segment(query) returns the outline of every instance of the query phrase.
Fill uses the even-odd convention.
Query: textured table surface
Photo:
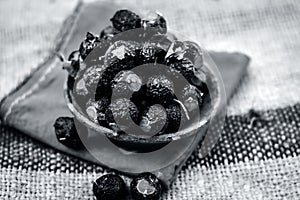
[[[114,1],[122,7],[130,6],[140,10],[158,10],[166,16],[171,29],[180,30],[190,38],[199,42],[210,50],[244,52],[252,58],[248,73],[239,89],[231,101],[228,110],[229,117],[226,133],[210,156],[200,161],[195,153],[171,189],[164,197],[170,199],[300,199],[300,174],[299,145],[300,113],[299,109],[300,95],[299,91],[300,81],[300,2],[296,0],[277,1],[261,0],[250,0],[246,3],[238,0],[178,1],[130,1]],[[53,150],[36,142],[16,131],[1,125],[0,138],[1,165],[0,176],[0,199],[63,199],[93,198],[90,182],[96,177],[108,171],[90,163],[86,163]],[[3,0],[0,4],[0,99],[16,86],[19,81],[42,61],[54,47],[55,38],[64,20],[76,6],[77,1],[62,1],[52,0],[44,1],[34,0],[26,2],[18,2]],[[274,118],[271,123],[260,129],[248,129],[245,123],[246,118],[245,114],[251,108],[261,110],[263,114]]]

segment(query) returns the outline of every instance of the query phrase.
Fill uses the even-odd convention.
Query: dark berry
[[[132,29],[139,28],[141,27],[141,18],[136,14],[128,10],[118,10],[111,19],[112,24],[115,29],[122,32],[125,31]]]
[[[108,97],[102,97],[100,100],[96,101],[91,100],[91,99],[87,102],[86,109],[86,113],[91,120],[95,122],[98,121],[100,125],[105,125],[105,119],[106,121],[105,114],[105,113],[110,103]]]
[[[105,69],[105,65],[101,64],[99,64],[87,68],[83,75],[83,80],[87,89],[90,94],[94,95],[99,81],[101,81],[102,77],[103,74],[106,68]]]
[[[162,185],[160,181],[154,174],[150,173],[142,173],[135,178],[134,178],[130,185],[131,193],[132,196],[134,200],[158,200],[161,198],[162,190]]]
[[[171,81],[164,75],[158,75],[150,77],[147,83],[147,88],[146,95],[156,102],[162,103],[166,103],[168,100],[173,98],[174,89],[174,85],[172,81]]]
[[[155,34],[155,35],[151,37],[150,42],[151,40],[151,43],[158,45],[156,46],[162,49],[166,52],[170,49],[169,48],[176,39],[176,38],[173,34],[169,33],[167,34],[162,34],[164,35],[159,34]]]
[[[70,61],[71,67],[68,71],[69,71],[69,75],[73,77],[77,77],[76,76],[80,68],[80,64],[79,51],[75,51],[71,52],[71,53],[68,58],[68,61]]]
[[[152,12],[148,14],[145,19],[142,20],[142,27],[146,29],[148,28],[152,28],[156,29],[158,33],[165,34],[167,31],[167,23],[165,19],[160,13],[156,12]]]
[[[181,109],[180,105],[177,104],[179,103],[171,103],[166,107],[167,119],[167,128],[165,129],[165,133],[173,133],[178,131],[180,127],[181,123],[182,116],[181,113]]]
[[[112,97],[115,98],[130,98],[131,94],[132,96],[132,91],[128,83],[124,82],[118,82],[120,83],[116,83],[112,85]]]
[[[186,85],[183,90],[183,93],[182,97],[183,103],[187,110],[192,113],[197,111],[198,110],[199,112],[199,105],[201,105],[202,101],[202,93],[194,86],[190,85]]]
[[[167,53],[166,57],[170,57],[168,56],[173,55],[174,58],[176,55],[176,59],[182,59],[184,56],[184,51],[186,48],[185,44],[184,43],[184,42],[178,40],[174,40],[168,47]]]
[[[132,42],[119,41],[111,45],[105,55],[105,59],[104,61],[106,68],[105,72],[103,73],[102,80],[98,85],[96,95],[97,96],[101,95],[101,93],[105,93],[108,97],[112,94],[112,90],[111,85],[112,84],[115,77],[115,76],[123,70],[129,70],[135,66],[134,61],[136,54],[135,47],[136,49],[136,43]]]
[[[170,66],[171,70],[178,72],[183,75],[185,79],[191,83],[193,83],[193,79],[195,78],[195,70],[194,66],[191,61],[186,58],[182,58],[182,59],[178,57],[178,55],[174,53],[167,57],[166,61],[168,66]]]
[[[191,79],[191,81],[192,85],[196,86],[204,95],[204,96],[208,94],[208,92],[209,92],[206,84],[207,80],[206,74],[200,69],[196,69],[195,67],[194,75]]]
[[[129,70],[135,66],[134,61],[136,54],[137,43],[133,42],[123,41],[118,41],[111,45],[110,47],[107,51],[105,55],[105,65],[107,66],[106,75],[108,78],[112,80],[116,74],[123,70]]]
[[[139,90],[140,89],[142,85],[142,81],[140,77],[132,71],[128,70],[130,71],[122,71],[117,74],[112,82],[112,84],[113,86],[119,83],[125,83],[129,86],[130,90],[134,92]]]
[[[68,80],[67,84],[69,89],[73,90],[75,82],[75,77],[77,76],[79,69],[80,71],[80,66],[79,51],[74,51],[69,55],[68,60],[70,62],[64,62],[64,58],[63,57],[61,58],[64,63],[62,68],[67,70],[69,74],[68,76]]]
[[[93,187],[93,192],[97,199],[98,200],[118,200],[125,199],[127,193],[126,186],[126,185],[124,181],[120,176],[112,174],[108,174],[102,176],[95,181],[94,180]]]
[[[82,59],[85,59],[90,52],[97,46],[99,45],[100,41],[98,37],[89,32],[88,32],[85,39],[80,45],[79,51]]]
[[[98,112],[100,112],[104,113],[107,109],[110,103],[110,101],[108,97],[103,97],[101,100],[97,101],[97,103],[96,108]]]
[[[96,102],[96,107],[95,105],[97,112],[97,119],[99,124],[103,126],[107,126],[106,116],[105,114],[109,106],[110,102],[109,98],[107,97],[102,97],[101,99]]]
[[[163,49],[154,44],[146,43],[144,43],[142,48],[139,52],[137,59],[138,59],[138,64],[155,63],[163,63],[166,53]]]
[[[104,89],[106,88],[110,88],[109,83],[104,75],[105,71],[106,71],[106,67],[104,64],[104,57],[103,60],[98,60],[97,62],[93,61],[88,64],[84,64],[85,68],[80,70],[77,76],[75,84],[75,89],[76,93],[80,96],[86,96],[86,98],[94,99],[98,100],[103,96],[107,95],[108,94],[107,90]]]
[[[131,41],[124,41],[120,40],[111,45],[110,47],[107,51],[105,57],[105,63],[108,67],[113,62],[114,62],[122,60],[126,60],[126,58],[130,57],[135,57],[136,55],[136,48],[138,48],[139,44],[135,42]]]
[[[201,67],[203,63],[203,53],[201,49],[196,43],[189,41],[182,41],[174,40],[168,49],[167,56],[170,56],[171,54],[176,55],[177,58],[180,59],[184,58],[187,59],[199,67]]]
[[[138,75],[131,71],[122,71],[118,73],[112,82],[112,98],[119,98],[123,97],[130,98],[134,92],[138,91],[141,87],[142,85],[142,81]]]
[[[108,78],[105,74],[106,73],[104,73],[101,79],[98,84],[96,89],[95,100],[97,101],[101,99],[101,98],[107,96],[105,97],[110,97],[112,93],[111,83],[111,79]]]
[[[129,128],[136,122],[137,122],[138,116],[138,111],[134,103],[132,103],[129,99],[123,98],[119,98],[121,99],[117,99],[110,104],[107,111],[106,112],[106,118],[110,127],[113,129],[116,129],[116,131],[120,131],[117,129],[125,130]]]
[[[154,105],[152,106],[147,108],[142,116],[141,120],[140,125],[145,132],[150,133],[150,135],[153,135],[159,133],[164,127],[166,123],[167,119],[166,111],[165,110],[163,106],[158,105]]]
[[[60,117],[58,118],[57,118],[54,124],[54,125],[56,136],[59,142],[66,146],[74,149],[78,149],[82,147],[82,143],[78,134],[75,124],[74,119],[70,117]]]
[[[196,43],[189,41],[184,41],[185,48],[183,54],[183,56],[191,61],[195,66],[196,67],[201,67],[203,64],[203,53],[201,49]]]

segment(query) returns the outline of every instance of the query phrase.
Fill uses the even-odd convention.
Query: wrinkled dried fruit
[[[54,124],[54,125],[56,136],[59,142],[66,146],[74,149],[78,149],[82,147],[82,143],[78,134],[75,124],[74,119],[70,117],[60,117],[58,118],[57,118]]]
[[[115,29],[122,32],[125,31],[132,29],[139,28],[141,27],[141,18],[136,14],[128,10],[118,10],[111,19],[112,24]]]
[[[138,116],[138,110],[134,104],[128,99],[124,98],[119,98],[121,99],[117,99],[110,104],[108,109],[106,112],[106,118],[108,123],[111,128],[116,129],[125,130],[130,127],[136,122],[137,122]]]
[[[156,29],[158,33],[165,34],[167,31],[167,23],[165,19],[160,13],[156,12],[150,12],[142,21],[142,27],[146,29],[148,28],[152,28]]]
[[[160,181],[154,174],[146,172],[147,173],[142,173],[132,180],[130,187],[132,196],[134,199],[135,200],[159,200],[161,196],[162,192],[162,185]]]
[[[165,125],[167,120],[167,117],[166,112],[163,106],[157,105],[153,105],[145,110],[142,116],[141,120],[140,125],[145,132],[149,133],[149,135],[153,135],[158,133],[161,132]]]
[[[199,104],[200,106],[202,102],[202,98],[201,93],[195,86],[190,85],[186,85],[183,90],[183,96],[182,94],[183,103],[187,110],[192,113],[198,111],[199,111]]]
[[[166,55],[166,51],[165,51],[161,48],[154,44],[146,43],[142,45],[142,47],[137,56],[138,61],[137,64],[138,65],[149,63],[163,63]]]
[[[124,181],[120,176],[112,174],[108,174],[102,176],[95,181],[94,180],[93,187],[93,192],[97,199],[98,200],[120,200],[125,199],[127,191],[126,189],[126,185]]]
[[[85,39],[81,44],[79,48],[79,51],[82,59],[84,60],[91,51],[98,45],[99,45],[100,41],[98,37],[89,32],[88,32]]]
[[[193,80],[195,76],[195,70],[194,66],[191,62],[191,61],[185,58],[179,58],[177,54],[174,53],[167,57],[166,61],[167,63],[167,65],[169,65],[171,69],[178,72],[184,76],[186,80],[192,84],[193,84]]]
[[[180,127],[181,123],[182,116],[181,113],[181,106],[176,103],[171,103],[166,107],[167,119],[167,127],[165,131],[167,133],[173,133],[178,131]]]
[[[96,88],[99,82],[100,81],[102,80],[102,76],[104,72],[106,69],[104,65],[99,64],[90,67],[85,71],[82,78],[85,84],[85,86],[90,94],[95,94]]]
[[[151,98],[154,102],[166,103],[168,101],[173,98],[174,89],[174,85],[166,76],[162,75],[158,75],[150,77],[147,83],[147,88],[146,95]]]

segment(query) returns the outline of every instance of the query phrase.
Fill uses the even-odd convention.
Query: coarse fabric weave
[[[300,167],[300,136],[297,131],[300,127],[300,104],[283,108],[260,112],[261,115],[270,120],[266,123],[260,119],[250,127],[250,118],[248,114],[244,115],[227,117],[224,130],[221,138],[209,155],[203,159],[199,159],[200,150],[196,150],[188,160],[173,184],[169,192],[164,195],[164,199],[267,199],[298,199],[300,192]],[[2,189],[0,197],[25,197],[29,199],[37,198],[66,199],[72,198],[79,199],[92,199],[91,182],[99,176],[113,171],[74,157],[66,155],[37,142],[23,134],[5,126],[1,126],[0,145],[1,168],[0,178],[5,181],[1,184]],[[124,177],[128,183],[129,178]]]
[[[300,199],[300,193],[300,138],[300,110],[299,103],[300,69],[299,65],[300,41],[299,1],[271,1],[251,0],[246,2],[235,0],[209,1],[157,1],[116,1],[117,5],[134,7],[138,10],[160,10],[166,17],[172,29],[182,31],[194,40],[199,41],[208,49],[246,52],[252,59],[247,76],[229,105],[229,115],[224,132],[219,142],[210,155],[200,160],[196,151],[187,163],[168,193],[164,195],[164,199]],[[93,199],[91,188],[91,181],[109,170],[56,151],[31,139],[14,129],[0,125],[1,168],[0,173],[0,199]],[[48,54],[54,47],[55,38],[63,21],[77,5],[77,1],[54,1],[33,1],[23,2],[1,1],[0,23],[1,45],[0,91],[1,97],[6,94]],[[269,121],[259,120],[252,127],[247,112],[251,108],[261,110],[260,114]]]

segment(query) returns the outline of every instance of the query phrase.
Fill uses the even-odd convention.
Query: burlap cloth
[[[229,105],[229,115],[222,138],[210,155],[200,160],[195,152],[179,175],[171,190],[164,195],[164,199],[300,199],[300,133],[300,108],[299,104],[300,69],[299,65],[300,33],[300,1],[250,1],[244,2],[236,0],[210,1],[198,1],[135,1],[115,2],[120,5],[152,10],[160,10],[167,18],[172,30],[181,30],[191,38],[201,43],[208,49],[227,51],[243,51],[253,59],[246,78]],[[90,181],[108,171],[96,165],[65,155],[39,143],[10,128],[0,125],[0,167],[0,199],[93,199]],[[19,81],[44,59],[54,47],[55,36],[59,31],[63,21],[72,11],[76,5],[77,1],[39,1],[15,2],[6,0],[0,3],[1,65],[0,72],[0,93],[2,97],[15,87]],[[272,120],[263,126],[248,127],[249,121],[246,113],[251,108],[261,110],[261,114]]]

